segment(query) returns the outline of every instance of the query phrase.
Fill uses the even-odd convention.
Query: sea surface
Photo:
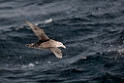
[[[0,0],[0,83],[124,83],[124,0]],[[63,58],[61,59],[56,58],[53,53],[48,50],[41,50],[29,48],[25,47],[25,44],[33,43],[38,41],[38,39],[24,21],[25,19],[35,24],[44,30],[47,35],[52,39],[63,42],[67,49],[61,49],[63,54]]]

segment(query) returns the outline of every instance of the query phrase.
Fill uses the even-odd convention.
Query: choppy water
[[[50,82],[57,83],[124,83],[124,0],[60,0],[36,0],[32,1],[22,0],[0,0],[0,83],[10,83],[8,82],[15,83],[52,83]],[[57,59],[50,51],[46,50],[39,50],[27,48],[26,49],[25,44],[35,42],[37,41],[37,38],[28,26],[24,22],[25,19],[31,22],[36,24],[40,27],[43,28],[47,35],[51,38],[63,42],[67,48],[66,50],[62,49],[63,53],[63,59]]]

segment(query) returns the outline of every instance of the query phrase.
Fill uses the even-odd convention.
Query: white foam
[[[49,20],[45,20],[44,23],[50,23],[54,20],[51,19],[47,19]]]
[[[49,64],[51,64],[51,61],[46,62]]]
[[[30,62],[29,67],[34,67],[34,65],[35,64],[31,63]]]
[[[33,63],[29,63],[28,65],[22,65],[22,68],[31,68],[35,66]]]
[[[43,24],[47,24],[52,22],[54,21],[50,18],[51,19],[48,19],[44,21],[36,23],[34,24],[36,25]],[[25,25],[20,25],[22,26],[15,27],[13,28],[17,31],[21,29],[24,28]]]
[[[124,49],[119,49],[118,52],[119,54],[123,54],[124,53]]]
[[[36,61],[35,64],[39,64],[40,63]]]
[[[47,24],[52,22],[54,21],[50,18],[51,19],[48,19],[44,21],[36,23],[35,24],[35,25],[42,24]]]

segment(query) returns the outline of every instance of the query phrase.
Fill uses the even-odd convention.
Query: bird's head
[[[58,47],[62,47],[62,48],[66,49],[66,48],[63,44],[62,42],[57,42],[56,46]]]

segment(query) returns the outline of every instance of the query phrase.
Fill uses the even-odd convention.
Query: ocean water
[[[0,0],[0,83],[10,83],[8,82],[15,83],[124,83],[124,0],[34,0],[30,1],[24,0]],[[24,20],[27,20],[37,25],[44,30],[47,35],[52,39],[63,42],[67,49],[61,49],[63,53],[63,58],[61,59],[56,58],[49,50],[41,50],[33,49],[25,47],[25,44],[37,42],[37,38],[31,30],[25,23]]]

